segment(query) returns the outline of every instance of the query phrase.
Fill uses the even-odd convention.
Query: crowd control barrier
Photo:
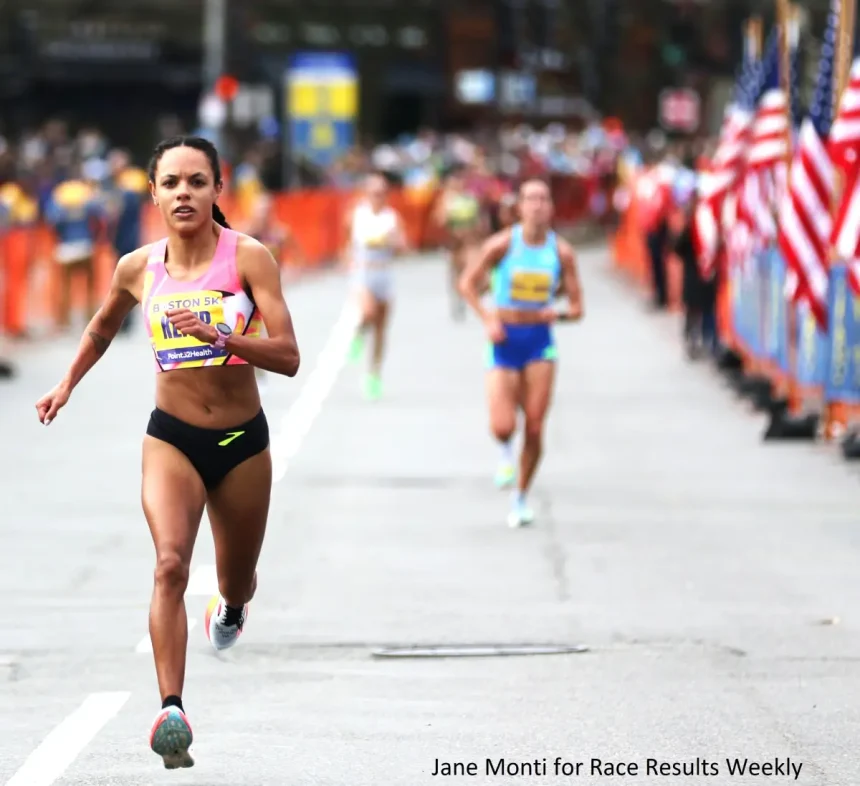
[[[0,229],[0,333],[13,338],[43,335],[54,330],[58,310],[60,271],[54,259],[55,239],[51,229],[39,222]],[[316,189],[274,194],[273,209],[279,223],[290,230],[301,252],[300,259],[287,256],[280,261],[285,268],[295,268],[299,271],[323,267],[337,260],[344,245],[347,212],[359,196],[354,190]],[[392,190],[391,201],[403,217],[409,242],[417,251],[441,247],[445,239],[431,218],[438,192],[435,188]],[[551,179],[558,225],[571,225],[583,218],[587,210],[589,191],[588,180],[560,175]],[[117,259],[109,242],[97,242],[95,262],[97,287],[100,297],[107,292]],[[162,220],[157,209],[147,200],[142,217],[142,242],[150,242],[164,235]],[[232,227],[242,231],[249,217],[242,215],[237,198],[225,194],[218,202]],[[73,280],[72,305],[76,311],[85,303],[85,280]]]
[[[845,264],[832,263],[829,273],[828,325],[823,330],[806,304],[794,304],[786,295],[787,264],[778,248],[773,246],[761,250],[751,260],[720,271],[717,310],[719,338],[724,349],[716,363],[738,394],[750,400],[756,409],[771,416],[763,436],[765,440],[835,440],[841,437],[842,454],[848,459],[860,459],[860,297],[851,289]],[[613,264],[625,277],[650,293],[651,277],[645,242],[637,221],[636,188],[630,188],[631,197],[611,243]],[[681,266],[666,259],[670,280],[670,305],[677,310],[681,307],[679,282],[676,275]]]

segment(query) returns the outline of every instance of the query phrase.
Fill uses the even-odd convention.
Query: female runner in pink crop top
[[[166,239],[126,255],[119,261],[107,299],[88,327],[63,382],[36,404],[40,420],[47,426],[67,402],[72,391],[106,351],[130,310],[140,302],[153,351],[157,373],[156,402],[143,443],[142,502],[157,554],[149,625],[162,704],[151,730],[150,745],[169,769],[194,765],[188,750],[193,737],[181,700],[188,635],[184,599],[194,543],[205,506],[208,510],[216,551],[218,588],[206,614],[205,632],[215,649],[225,649],[237,643],[257,584],[256,567],[266,528],[272,477],[268,424],[262,408],[253,367],[292,377],[299,369],[299,352],[290,314],[283,296],[278,266],[264,245],[229,228],[216,202],[223,186],[217,150],[209,141],[194,137],[179,137],[163,141],[155,150],[149,171],[151,195],[161,211],[169,232]],[[259,336],[264,323],[268,337]]]

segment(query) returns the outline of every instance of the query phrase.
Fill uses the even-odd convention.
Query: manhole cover
[[[566,654],[576,654],[588,652],[588,647],[584,645],[530,645],[448,645],[383,648],[373,651],[373,656],[383,658],[433,658],[520,656]]]

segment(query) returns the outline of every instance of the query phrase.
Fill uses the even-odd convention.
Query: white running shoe
[[[190,768],[195,764],[188,750],[193,742],[193,735],[191,727],[184,712],[179,707],[169,706],[161,710],[155,720],[150,735],[150,747],[154,752],[162,757],[166,769]]]
[[[534,513],[530,507],[524,502],[519,502],[515,501],[512,506],[507,518],[507,523],[510,528],[518,528],[532,524],[535,518]]]
[[[498,489],[508,489],[513,486],[516,479],[516,469],[512,463],[507,461],[503,461],[498,465],[494,479],[494,483]]]
[[[238,613],[228,608],[221,595],[216,595],[212,600],[207,608],[205,619],[205,631],[208,639],[216,650],[225,650],[235,645],[242,632],[248,613],[248,604],[244,605],[243,609]]]

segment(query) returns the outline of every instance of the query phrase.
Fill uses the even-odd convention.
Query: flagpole
[[[849,79],[852,60],[856,7],[856,0],[840,0],[840,21],[834,72],[834,88],[832,92],[833,103],[832,110],[835,117]],[[835,438],[836,408],[833,403],[825,400],[823,437],[827,441],[831,441]],[[834,218],[841,202],[845,185],[842,173],[837,167],[833,175],[835,179],[831,207],[831,214]],[[837,257],[835,246],[831,243],[829,262],[831,267],[842,263]]]
[[[776,14],[779,33],[780,67],[780,86],[787,98],[790,98],[790,53],[788,24],[789,20],[789,9],[788,0],[776,0]],[[786,101],[787,115],[790,122],[790,100]],[[787,151],[786,162],[790,162],[790,151]],[[790,125],[789,121],[788,138],[790,139]]]
[[[835,116],[849,77],[852,58],[856,5],[856,0],[841,0],[839,32],[837,43],[837,51],[835,57],[834,80],[835,84],[832,94],[832,114]],[[831,206],[831,213],[834,214],[841,200],[842,192],[845,185],[840,171],[837,171]]]
[[[792,48],[799,44],[795,39],[799,32],[799,9],[793,4],[789,4],[788,0],[776,0],[777,23],[779,27],[780,51],[780,84],[786,98],[785,163],[785,183],[787,188],[790,181],[793,156],[792,145],[792,89],[791,58]],[[788,415],[798,414],[802,408],[802,399],[797,381],[797,316],[794,296],[788,299],[784,290],[782,294],[786,309],[785,332],[788,368],[784,383]],[[775,217],[779,222],[779,204],[783,195],[779,195],[775,207]]]

